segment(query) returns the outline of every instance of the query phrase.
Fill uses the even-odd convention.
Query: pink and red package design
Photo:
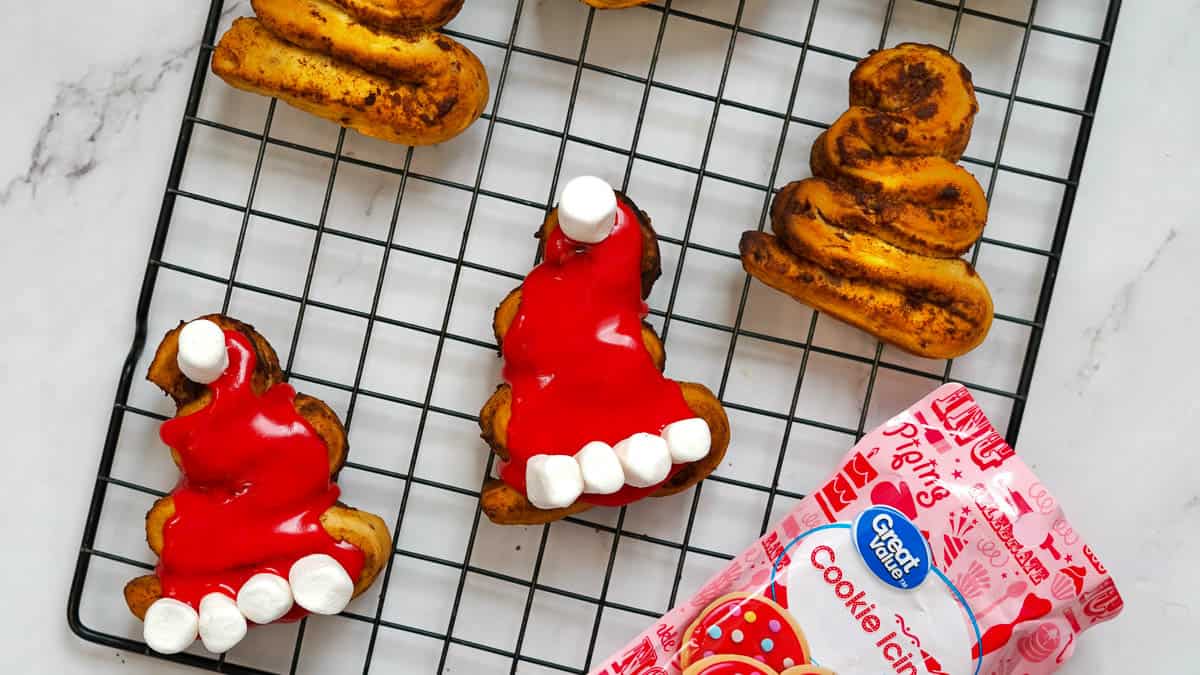
[[[679,605],[594,671],[598,675],[802,675],[806,674],[847,675],[1041,675],[1054,672],[1074,653],[1081,632],[1118,615],[1124,603],[1106,569],[1069,523],[1055,498],[1010,448],[963,385],[947,384],[864,437],[845,457],[834,474],[748,550],[735,558],[687,601]]]

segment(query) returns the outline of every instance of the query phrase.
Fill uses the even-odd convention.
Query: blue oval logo
[[[854,542],[868,569],[886,584],[896,588],[910,590],[919,587],[928,577],[931,567],[931,553],[927,542],[917,526],[897,509],[885,506],[873,506],[860,513],[852,527]]]

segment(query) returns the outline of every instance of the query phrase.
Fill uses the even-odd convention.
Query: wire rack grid
[[[122,370],[69,599],[69,626],[88,641],[151,655],[119,596],[124,580],[154,567],[141,536],[142,513],[177,477],[155,432],[170,406],[142,379],[147,336],[217,307],[258,326],[279,348],[290,381],[328,401],[343,416],[354,451],[341,479],[346,500],[388,518],[397,547],[381,580],[341,616],[257,629],[233,652],[216,659],[196,647],[169,660],[222,672],[586,672],[739,552],[799,498],[865,430],[943,381],[963,381],[1016,442],[1121,2],[1062,3],[1051,0],[672,0],[622,12],[598,12],[566,0],[472,0],[446,31],[479,53],[493,80],[493,99],[483,119],[457,140],[428,150],[388,146],[210,81],[208,62],[219,31],[247,6],[214,0],[207,15],[192,84],[137,307],[135,335]],[[616,510],[595,510],[543,528],[498,528],[480,517],[477,491],[492,462],[476,435],[476,412],[500,376],[489,326],[491,309],[537,258],[530,235],[552,204],[562,177],[585,172],[609,177],[653,215],[663,246],[665,275],[650,299],[652,320],[669,348],[669,375],[708,383],[730,412],[735,438],[726,463],[690,493]],[[764,227],[774,185],[803,176],[810,141],[844,108],[846,75],[867,51],[908,39],[943,44],[975,71],[982,112],[965,163],[987,188],[992,222],[970,256],[997,296],[997,322],[985,346],[963,360],[940,362],[906,356],[763,288],[740,271],[735,242],[743,229]]]

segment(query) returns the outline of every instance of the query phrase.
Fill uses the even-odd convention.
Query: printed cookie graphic
[[[746,657],[729,655],[731,656],[714,656],[700,660],[684,670],[683,675],[779,675],[778,671],[759,661]]]
[[[837,675],[833,671],[815,666],[806,665],[789,668],[781,673],[772,668],[761,661],[741,656],[713,656],[698,661],[684,671],[682,675]]]
[[[294,621],[308,614],[336,614],[368,587],[383,568],[391,552],[391,536],[380,517],[341,505],[334,477],[345,462],[348,450],[345,428],[324,402],[297,392],[283,380],[276,352],[252,326],[221,315],[209,315],[176,327],[164,336],[147,376],[176,402],[176,416],[162,425],[160,433],[183,477],[173,491],[155,502],[146,517],[147,542],[159,559],[155,573],[130,580],[123,593],[131,612],[144,621],[144,639],[154,651],[170,654],[186,650],[198,636],[209,651],[222,654],[243,639],[249,622]]]
[[[804,634],[788,611],[766,597],[745,593],[732,593],[719,598],[704,609],[685,633],[681,666],[686,669],[691,665],[714,656],[742,656],[774,669],[764,672],[784,672],[797,666],[810,665],[811,653]]]
[[[661,271],[657,239],[647,217],[628,199],[599,178],[581,176],[566,184],[559,206],[549,214],[540,231],[546,257],[496,309],[493,325],[505,362],[505,380],[480,411],[482,437],[499,457],[498,476],[485,484],[481,496],[482,510],[498,524],[538,524],[552,521],[597,505],[618,507],[648,496],[665,496],[685,490],[709,475],[722,460],[730,439],[728,418],[716,397],[704,385],[678,382],[663,377],[664,345],[643,318],[649,313],[644,300]]]

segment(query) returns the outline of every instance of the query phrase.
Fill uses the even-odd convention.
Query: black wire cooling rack
[[[206,103],[213,91],[233,93],[208,75],[209,58],[222,23],[248,8],[212,1],[137,307],[135,334],[118,386],[68,603],[71,630],[90,642],[151,655],[119,597],[123,581],[153,567],[141,537],[141,512],[168,489],[175,474],[153,434],[169,411],[149,396],[141,379],[148,333],[218,307],[262,328],[284,357],[290,380],[330,401],[346,421],[354,451],[341,478],[347,501],[390,517],[397,548],[381,580],[341,616],[257,629],[233,652],[216,659],[197,649],[167,659],[220,672],[587,672],[748,544],[803,493],[788,488],[812,484],[867,427],[945,380],[968,384],[1014,443],[1021,423],[1117,21],[1121,1],[1094,2],[1092,26],[1078,30],[1046,20],[1067,4],[1050,0],[669,0],[620,14],[632,32],[602,27],[619,15],[584,9],[568,0],[469,0],[463,14],[485,13],[477,22],[458,20],[446,31],[482,55],[492,75],[493,102],[462,148],[351,150],[362,138],[343,129],[332,143],[298,142],[279,120],[289,109],[264,101],[265,119],[252,125],[244,107]],[[542,220],[576,149],[608,157],[609,175],[657,219],[667,271],[650,312],[676,364],[680,358],[721,397],[735,424],[730,460],[702,485],[684,495],[618,510],[597,510],[538,528],[497,528],[481,517],[476,502],[487,450],[475,437],[476,410],[498,378],[494,344],[486,332],[462,329],[455,304],[489,307],[522,278],[534,251],[530,234]],[[984,363],[924,361],[899,354],[758,287],[736,266],[739,231],[764,224],[774,186],[799,177],[810,141],[841,109],[807,105],[818,89],[835,102],[845,99],[845,74],[866,51],[909,37],[914,25],[945,31],[935,38],[974,68],[982,111],[965,165],[979,176],[993,205],[992,223],[971,256],[999,299],[991,343],[1006,344],[1007,362],[981,347]],[[387,178],[395,186],[386,226],[371,235],[342,224],[332,208],[349,173]],[[313,219],[263,204],[262,188],[280,151],[329,166],[291,184],[290,200],[305,192],[320,209]],[[762,172],[745,174],[719,166],[725,119],[741,117],[769,133]],[[494,185],[524,144],[549,144],[554,169],[541,199]],[[352,245],[371,252],[373,266],[353,257],[350,268],[371,272],[354,298],[319,292],[325,250]],[[752,102],[739,59],[747,44],[785,55],[757,63],[786,69],[774,105]],[[508,89],[553,70],[564,100],[561,126],[549,127]],[[672,124],[657,106],[667,98],[696,118],[697,151],[689,162],[653,150]],[[421,234],[432,227],[406,219],[423,187],[461,198],[440,245]],[[470,238],[511,206],[522,264],[499,265]],[[620,89],[633,122],[622,143],[604,141],[582,102]],[[187,178],[197,152],[212,152],[221,163],[201,173],[248,172],[243,200],[227,199]],[[641,74],[592,58],[600,42],[652,40]],[[379,351],[411,349],[425,359],[421,375],[374,383]],[[740,217],[709,238],[710,192],[749,194]],[[397,269],[407,290],[446,302],[419,317],[388,299]],[[668,170],[683,185],[671,225],[650,202],[670,200],[643,171]],[[187,241],[193,225],[180,211],[194,206],[231,219],[230,228]],[[270,226],[304,235],[304,245],[259,252],[256,230]],[[298,272],[290,284],[249,279],[256,255]],[[546,12],[577,12],[578,28],[570,34],[530,31]],[[770,2],[794,10],[794,21],[759,25],[752,16]],[[690,290],[722,264],[723,291],[696,299]],[[444,434],[459,452],[444,463],[472,469],[451,478],[437,464]],[[756,397],[761,380],[779,378],[786,394],[770,403]],[[189,262],[183,250],[222,251],[217,266]],[[1008,281],[1014,261],[1033,261],[1032,282]],[[1046,228],[1040,236],[1022,235],[1020,225],[1041,213]],[[341,358],[351,365],[339,375],[324,375],[318,364]],[[516,131],[527,141],[497,151],[493,139]],[[450,152],[468,155],[471,170],[455,172]],[[309,334],[332,332],[327,348],[310,347]],[[1085,54],[1069,64],[1047,42]],[[443,404],[445,390],[465,389],[462,404]],[[681,56],[674,35],[699,30]],[[711,86],[691,85],[687,71],[704,71]],[[180,279],[206,288],[191,300]],[[456,362],[464,349],[491,359]],[[852,382],[853,395],[829,393],[841,382]],[[827,35],[830,14],[850,17]],[[354,341],[336,331],[353,322]],[[440,273],[410,272],[428,262]],[[401,380],[418,383],[410,390],[388,385]],[[371,406],[392,411],[381,423]],[[996,75],[982,63],[1003,62]]]

